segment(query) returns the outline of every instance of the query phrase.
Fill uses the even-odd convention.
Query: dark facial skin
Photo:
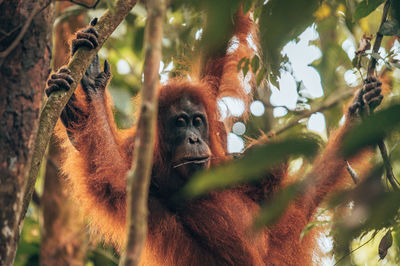
[[[184,181],[186,181],[195,172],[200,169],[208,168],[210,164],[210,159],[211,153],[209,148],[208,123],[205,109],[202,105],[192,100],[187,96],[184,96],[175,103],[172,104],[165,115],[166,119],[162,122],[166,132],[165,139],[167,146],[168,153],[170,157],[171,167],[172,173]]]

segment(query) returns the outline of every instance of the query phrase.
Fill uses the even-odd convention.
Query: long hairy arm
[[[257,53],[259,40],[258,39],[258,28],[255,22],[250,18],[250,14],[244,14],[241,6],[233,17],[232,32],[233,36],[230,36],[230,40],[225,43],[223,48],[216,51],[204,51],[203,54],[204,67],[201,71],[201,76],[202,80],[208,83],[213,87],[216,99],[220,99],[224,97],[233,97],[242,101],[247,108],[253,98],[253,90],[255,87],[255,75],[251,68],[244,78],[242,71],[238,71],[238,63],[244,58],[252,59]],[[247,117],[247,112],[243,112],[243,117]],[[210,47],[210,49],[215,49],[215,47]]]
[[[270,256],[286,261],[289,265],[295,261],[290,261],[290,257],[303,257],[305,261],[310,261],[312,254],[312,250],[306,246],[312,246],[315,239],[311,234],[307,235],[305,239],[300,240],[300,235],[305,226],[309,223],[315,213],[316,209],[328,194],[343,187],[344,184],[351,182],[351,178],[346,168],[347,164],[346,159],[349,159],[351,165],[357,168],[361,166],[364,170],[369,168],[368,163],[369,156],[371,152],[367,150],[361,151],[352,158],[344,158],[341,152],[341,144],[345,135],[358,119],[363,110],[367,106],[374,109],[382,100],[380,82],[374,79],[369,81],[364,87],[355,97],[346,115],[346,121],[344,125],[331,135],[324,152],[314,163],[313,168],[310,174],[305,188],[300,196],[292,202],[279,220],[271,229],[270,237],[271,245]],[[281,250],[286,247],[290,247],[289,251],[289,256],[282,257]]]
[[[92,227],[103,233],[109,240],[117,245],[121,243],[120,236],[124,234],[126,186],[126,174],[130,167],[131,157],[129,147],[126,143],[134,137],[133,131],[123,133],[117,129],[113,116],[111,98],[106,87],[111,76],[110,67],[107,60],[104,64],[104,70],[101,69],[99,59],[96,55],[81,81],[79,86],[62,112],[60,121],[57,126],[56,135],[61,139],[65,154],[62,170],[67,175],[72,187],[71,191],[84,210],[91,218]],[[92,48],[97,45],[97,34],[92,26],[77,33],[77,38],[72,41],[72,54],[81,46]],[[53,74],[48,82],[49,86],[47,90],[48,95],[58,89],[67,89],[70,82],[69,69],[62,68],[57,74]]]

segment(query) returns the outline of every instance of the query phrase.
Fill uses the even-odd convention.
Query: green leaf
[[[219,56],[225,53],[227,45],[234,31],[234,23],[233,16],[236,12],[239,6],[240,2],[239,0],[220,0],[216,1],[212,0],[198,1],[202,2],[204,11],[205,11],[207,22],[205,27],[203,33],[199,49],[208,57],[212,57]]]
[[[215,189],[220,189],[248,181],[261,179],[271,168],[284,162],[289,156],[302,156],[311,157],[315,155],[319,148],[319,146],[316,140],[307,136],[291,138],[279,141],[272,141],[264,145],[255,147],[246,153],[242,158],[204,173],[197,174],[183,189],[183,196],[187,198],[195,197],[203,194]]]
[[[283,190],[278,192],[271,202],[267,203],[260,211],[259,215],[256,217],[253,225],[256,230],[259,230],[265,226],[271,225],[276,222],[287,208],[289,204],[302,190],[304,186],[304,182],[298,182],[287,187]]]
[[[300,240],[301,240],[315,227],[321,225],[325,225],[329,223],[328,221],[316,221],[308,223],[304,229],[302,231],[300,235]]]
[[[258,56],[256,55],[252,58],[251,65],[253,73],[256,73],[260,65],[260,61]]]
[[[232,3],[230,3],[231,13],[231,17],[235,17],[234,16],[239,9],[240,7],[241,2],[239,1],[232,1]]]
[[[243,67],[242,68],[243,62],[244,64],[247,59],[248,61],[248,58],[247,57],[243,57],[238,63],[237,68],[238,73]]]
[[[393,21],[388,21],[384,22],[384,23],[378,32],[385,36],[400,36],[400,28],[399,23],[395,20],[391,20]]]
[[[256,20],[260,17],[262,10],[262,6],[258,6],[260,7],[255,8],[254,13],[253,11],[254,20]]]
[[[381,178],[383,171],[382,165],[378,165],[371,170],[366,178],[357,186],[353,189],[345,192],[342,192],[335,196],[333,201],[330,201],[330,206],[338,206],[338,202],[341,206],[350,202],[354,202],[354,207],[349,215],[344,216],[335,226],[337,232],[335,237],[340,245],[346,246],[355,238],[366,234],[366,232],[374,231],[376,232],[385,228],[390,228],[398,221],[399,207],[398,202],[400,202],[400,191],[388,191],[386,186],[382,182]],[[359,219],[361,214],[363,218]]]
[[[390,8],[392,20],[393,19],[397,21],[400,22],[400,1],[396,0],[395,1],[391,1],[391,8]]]
[[[357,21],[364,17],[368,16],[371,13],[379,6],[384,2],[381,0],[364,0],[357,5],[353,16],[353,21]]]
[[[305,30],[307,26],[311,25],[315,19],[313,15],[316,10],[318,9],[320,1],[318,0],[288,0],[284,1],[278,0],[270,0],[263,7],[261,14],[259,23],[260,27],[260,41],[262,50],[264,55],[263,60],[267,65],[267,69],[271,72],[270,78],[275,78],[279,76],[279,70],[282,59],[281,50],[286,43],[294,39]],[[271,83],[275,83],[272,79]]]
[[[349,133],[345,136],[343,141],[342,150],[345,156],[348,157],[354,154],[361,149],[369,145],[372,145],[383,139],[386,135],[396,127],[400,125],[400,104],[390,106],[390,107],[384,110],[379,111],[368,117],[359,125],[349,131]]]
[[[245,64],[242,69],[243,73],[244,78],[247,74],[249,70],[249,65],[250,63],[248,58],[246,58]]]
[[[133,49],[135,53],[140,54],[141,50],[142,51],[144,39],[144,27],[138,27],[134,33],[133,36]]]
[[[251,0],[244,0],[242,4],[243,6],[243,13],[246,14],[251,8],[253,4],[253,1]]]

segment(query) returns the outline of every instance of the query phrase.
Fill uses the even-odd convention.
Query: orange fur
[[[256,53],[256,51],[252,49],[248,42],[248,39],[252,39],[254,47],[258,44],[258,34],[257,29],[252,21],[248,16],[244,16],[241,9],[235,17],[235,33],[231,45],[236,47],[233,51],[220,58],[210,58],[206,64],[202,79],[213,85],[214,96],[219,98],[227,96],[242,99],[247,106],[252,101],[252,93],[246,93],[242,84],[244,76],[237,70],[239,61],[243,58],[248,58],[250,61]],[[254,88],[254,74],[249,70],[249,74],[253,76],[250,81],[250,83]]]
[[[258,233],[251,232],[250,227],[262,201],[268,200],[282,185],[282,181],[286,175],[285,169],[266,175],[262,182],[217,192],[213,192],[202,198],[191,202],[183,208],[175,212],[168,209],[159,198],[150,191],[149,202],[149,230],[144,252],[141,259],[143,265],[311,265],[315,236],[310,234],[300,242],[299,237],[302,230],[312,217],[317,207],[326,195],[346,179],[345,164],[339,153],[339,144],[349,125],[347,124],[332,136],[322,156],[315,162],[313,173],[315,180],[308,190],[291,204],[277,224]],[[82,95],[82,88],[78,88],[76,93],[79,103],[88,116],[84,123],[76,127],[72,133],[74,138],[74,147],[70,143],[62,125],[58,126],[57,133],[62,140],[66,155],[63,170],[72,184],[72,190],[80,205],[91,218],[91,227],[105,236],[105,240],[120,248],[125,241],[126,185],[126,175],[132,161],[135,130],[119,131],[115,125],[108,93],[87,103]],[[252,95],[245,93],[237,72],[237,63],[245,56],[249,57],[255,53],[249,46],[246,39],[250,32],[253,36],[253,40],[257,42],[255,26],[249,18],[239,12],[236,18],[236,34],[240,44],[236,51],[223,57],[209,62],[201,80],[197,82],[191,82],[180,79],[171,80],[168,84],[160,88],[158,93],[159,109],[158,121],[165,119],[162,111],[184,95],[188,95],[203,105],[206,111],[209,128],[209,140],[212,157],[212,165],[217,165],[228,159],[226,143],[226,130],[219,118],[217,107],[217,99],[227,96],[237,97],[249,104]],[[168,182],[169,174],[164,149],[164,133],[162,127],[158,126],[155,146],[152,182],[160,180]]]

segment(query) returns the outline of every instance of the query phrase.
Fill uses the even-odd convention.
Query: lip
[[[173,168],[177,168],[184,165],[189,164],[202,164],[206,163],[210,160],[210,156],[202,156],[200,157],[191,157],[183,158],[176,163],[173,167]]]

